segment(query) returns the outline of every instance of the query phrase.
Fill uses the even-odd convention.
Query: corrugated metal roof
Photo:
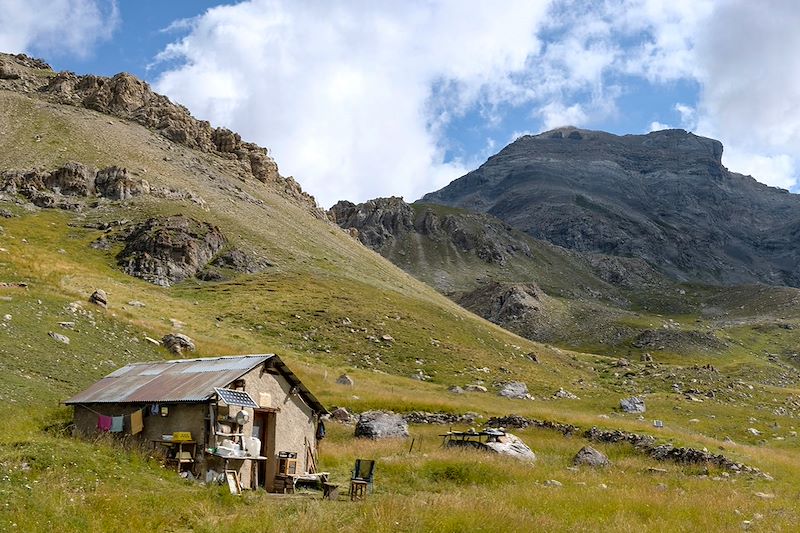
[[[291,385],[295,386],[303,399],[315,412],[322,413],[328,412],[318,399],[308,390],[278,356],[271,354],[256,354],[148,362],[130,364],[113,372],[83,391],[63,403],[68,404],[95,403],[156,403],[205,401],[215,394],[214,387],[225,387],[259,365],[267,361],[283,375]]]
[[[85,403],[184,402],[204,401],[215,394],[214,387],[224,387],[260,364],[276,356],[272,354],[232,356],[164,361],[130,364],[115,371],[65,402],[67,404]]]

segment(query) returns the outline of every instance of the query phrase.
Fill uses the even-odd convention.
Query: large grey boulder
[[[523,399],[529,397],[527,385],[524,382],[512,381],[503,385],[498,393],[500,396],[512,399]]]
[[[512,457],[520,460],[532,462],[536,460],[536,454],[520,439],[511,433],[506,433],[505,435],[498,437],[496,441],[485,443],[486,448],[496,453]]]
[[[620,408],[623,412],[630,413],[642,413],[646,412],[646,408],[645,403],[643,399],[638,397],[633,397],[629,398],[620,400]]]
[[[196,349],[194,342],[190,337],[180,333],[166,334],[162,339],[163,345],[171,352],[176,355],[180,356],[184,354],[184,352],[194,352]]]
[[[577,466],[584,465],[594,467],[603,467],[610,466],[610,462],[606,455],[590,446],[584,446],[576,455],[573,460],[573,464]]]
[[[360,415],[355,428],[355,436],[358,437],[374,439],[395,438],[405,438],[409,436],[408,425],[403,417],[390,411],[389,412],[379,411],[368,411]]]

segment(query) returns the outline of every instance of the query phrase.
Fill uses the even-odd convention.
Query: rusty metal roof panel
[[[215,394],[214,387],[224,387],[245,374],[260,364],[274,357],[271,353],[257,355],[233,356],[139,363],[128,365],[115,371],[65,402],[66,404],[87,403],[125,403],[188,402],[203,401]]]

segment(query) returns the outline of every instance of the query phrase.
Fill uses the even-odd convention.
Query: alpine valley
[[[724,168],[721,143],[679,130],[620,136],[568,127],[519,138],[477,169],[414,203],[393,196],[356,204],[343,200],[326,212],[299,186],[303,179],[284,176],[269,151],[227,129],[211,126],[129,74],[104,77],[53,71],[42,59],[1,54],[0,76],[0,400],[7,410],[0,422],[0,531],[310,531],[639,531],[740,530],[743,522],[765,531],[795,530],[799,521],[800,471],[797,431],[800,397],[800,197]],[[273,495],[257,489],[234,497],[226,486],[180,478],[147,447],[128,439],[73,437],[71,409],[59,403],[127,363],[174,359],[176,346],[197,356],[277,353],[335,416],[319,449],[319,467],[344,487],[356,458],[376,459],[374,492],[361,502],[322,500],[318,494]],[[479,450],[441,447],[446,431],[503,426],[536,453],[533,463]],[[410,439],[355,438],[352,424],[362,412],[397,412],[409,425]]]

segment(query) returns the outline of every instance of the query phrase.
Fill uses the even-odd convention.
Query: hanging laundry
[[[112,423],[110,429],[111,433],[118,433],[123,431],[124,416],[116,416],[112,418]]]
[[[157,404],[152,404],[150,407],[150,415],[153,416],[157,416],[160,414],[159,405]]]
[[[135,435],[139,433],[143,430],[143,410],[138,410],[133,412],[130,416],[131,422],[131,435]]]
[[[111,430],[112,425],[113,421],[112,417],[103,415],[99,415],[97,425],[98,430],[103,431],[107,431]]]

